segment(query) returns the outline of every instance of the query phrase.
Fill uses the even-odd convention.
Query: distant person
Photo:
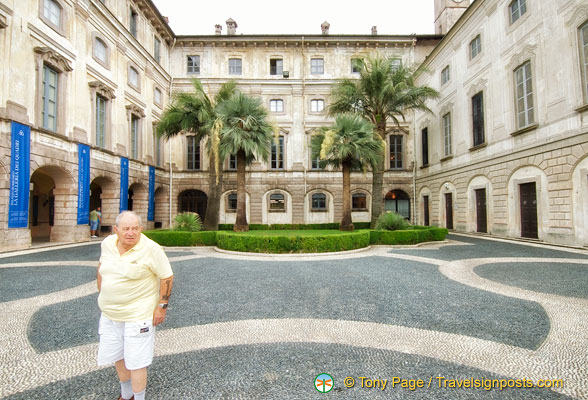
[[[144,400],[147,381],[147,368],[152,362],[154,349],[155,327],[165,320],[167,308],[172,289],[174,276],[168,258],[159,245],[141,233],[142,225],[140,217],[132,211],[123,211],[116,219],[114,234],[105,238],[101,245],[101,255],[97,272],[98,304],[102,312],[99,324],[99,334],[100,338],[97,361],[100,366],[114,363],[120,383],[121,393],[119,400]]]
[[[91,237],[94,238],[98,237],[97,234],[101,221],[101,207],[97,207],[96,209],[90,212],[90,223]]]

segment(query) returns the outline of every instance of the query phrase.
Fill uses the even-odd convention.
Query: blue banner
[[[77,225],[85,225],[89,224],[90,200],[90,149],[88,145],[78,144],[78,198],[77,221]]]
[[[129,165],[129,161],[127,158],[121,157],[121,165],[120,188],[120,203],[119,212],[123,211],[128,210],[128,185]]]
[[[8,225],[9,228],[26,228],[28,224],[29,201],[30,181],[30,127],[12,121],[11,138],[11,162]]]
[[[149,190],[148,209],[147,220],[150,221],[154,221],[154,195],[155,187],[154,189],[155,183],[155,169],[152,165],[149,168]]]

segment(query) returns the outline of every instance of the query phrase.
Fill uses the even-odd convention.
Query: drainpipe
[[[171,229],[172,223],[172,197],[173,179],[172,156],[173,155],[172,148],[171,140],[168,140],[169,154],[169,226]],[[171,64],[172,66],[171,59],[172,51],[176,44],[176,38],[174,37],[173,43],[168,54],[168,66],[171,73]],[[170,73],[170,78],[169,97],[171,102],[172,95],[173,79],[173,75],[174,74]]]
[[[306,106],[305,99],[305,67],[306,63],[304,53],[304,35],[301,38],[302,47],[301,51],[302,57],[302,99],[302,118],[303,132],[303,136],[306,137],[305,111]],[[304,197],[306,196],[307,190],[307,161],[304,164]],[[309,156],[307,150],[304,158],[305,162]],[[306,201],[306,199],[303,200]],[[306,215],[305,218],[306,221]]]

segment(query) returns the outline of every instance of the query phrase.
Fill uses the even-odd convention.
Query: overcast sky
[[[189,35],[193,34],[208,35],[214,34],[214,27],[217,23],[223,25],[222,33],[226,34],[226,19],[233,18],[237,23],[237,34],[321,34],[320,26],[325,20],[330,22],[330,34],[370,34],[372,26],[376,25],[379,34],[430,34],[434,32],[433,8],[434,0],[358,0],[352,1],[320,0],[248,0],[153,0],[162,15],[168,17],[172,30],[179,35]]]

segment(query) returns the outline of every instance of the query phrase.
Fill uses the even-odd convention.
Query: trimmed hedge
[[[217,232],[217,246],[222,249],[235,251],[265,253],[311,253],[332,252],[350,250],[367,247],[370,242],[370,235],[369,231],[343,233],[324,236],[280,236],[246,235],[223,231]]]
[[[372,230],[370,237],[370,244],[394,245],[411,244],[433,241],[443,241],[448,233],[447,228],[414,226],[410,229],[393,231],[379,230]]]
[[[323,223],[321,224],[274,224],[270,225],[264,224],[249,224],[249,230],[321,230],[330,229],[339,230],[341,224],[337,223]],[[354,224],[354,229],[370,229],[370,222],[359,222]],[[233,224],[219,224],[219,231],[233,231]]]
[[[161,245],[170,247],[177,246],[217,246],[222,249],[246,252],[271,253],[313,253],[343,251],[366,247],[371,244],[392,245],[413,244],[430,241],[443,241],[448,233],[447,228],[414,226],[410,229],[393,231],[379,230],[362,230],[350,232],[344,232],[321,236],[305,235],[279,236],[272,236],[260,234],[250,235],[225,231],[211,231],[189,232],[162,230],[143,231],[145,235]],[[324,229],[326,224],[316,224]]]
[[[146,236],[153,240],[162,246],[167,246],[171,247],[176,246],[212,246],[216,245],[216,232],[212,231],[189,232],[183,231],[158,230],[143,231]]]

